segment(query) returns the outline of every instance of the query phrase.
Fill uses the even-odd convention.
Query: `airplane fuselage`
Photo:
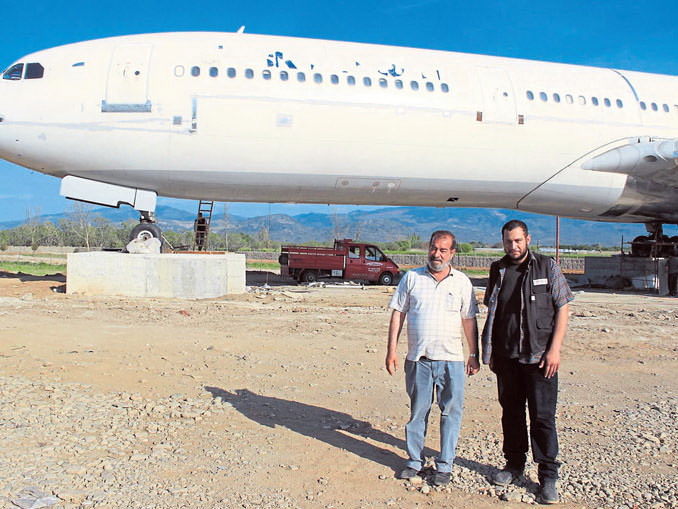
[[[678,138],[678,77],[419,49],[232,33],[170,33],[119,37],[62,46],[28,55],[9,68],[0,82],[0,157],[55,177],[73,176],[179,198],[243,201],[482,207],[503,208],[605,221],[678,223],[678,182],[670,154],[661,171],[642,171],[621,162],[618,171],[591,165],[590,161],[608,152]]]

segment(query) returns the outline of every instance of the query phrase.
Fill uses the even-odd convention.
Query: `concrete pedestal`
[[[135,254],[111,252],[68,253],[67,262],[67,294],[110,295],[134,297],[162,297],[192,299],[213,298],[231,294],[245,293],[245,256],[241,254],[206,255],[190,254]]]
[[[590,283],[603,284],[612,278],[625,278],[632,288],[655,291],[660,295],[666,295],[669,291],[669,258],[643,258],[617,255],[609,257],[585,257],[585,272],[584,276]]]

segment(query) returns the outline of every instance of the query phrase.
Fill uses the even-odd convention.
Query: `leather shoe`
[[[512,483],[516,479],[521,476],[523,472],[522,469],[504,468],[496,473],[493,477],[493,484],[500,486],[506,486]]]
[[[433,478],[432,483],[433,485],[438,486],[443,486],[449,484],[451,477],[451,473],[449,472],[436,472]]]
[[[399,479],[411,479],[418,475],[419,471],[411,467],[406,467],[401,471],[400,471],[396,477]]]
[[[552,479],[545,479],[541,484],[540,494],[541,504],[555,504],[559,502],[559,496],[558,491],[556,485],[556,481]]]

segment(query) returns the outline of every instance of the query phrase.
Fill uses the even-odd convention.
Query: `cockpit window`
[[[39,63],[28,63],[26,67],[25,79],[36,79],[43,78],[44,74],[44,67]]]
[[[14,80],[20,80],[22,76],[24,66],[23,62],[12,66],[3,73],[3,79]]]

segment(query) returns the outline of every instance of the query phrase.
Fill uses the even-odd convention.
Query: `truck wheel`
[[[385,286],[391,285],[393,282],[393,275],[389,272],[385,272],[380,275],[379,280],[379,284]]]
[[[641,257],[645,258],[650,256],[652,251],[652,241],[649,236],[639,236],[633,239],[631,247],[631,256],[636,257]]]
[[[316,272],[311,270],[307,270],[302,273],[301,279],[303,282],[310,283],[316,282],[318,280],[318,276]]]
[[[282,265],[288,265],[289,259],[289,258],[288,254],[281,254],[278,259],[279,264]]]

